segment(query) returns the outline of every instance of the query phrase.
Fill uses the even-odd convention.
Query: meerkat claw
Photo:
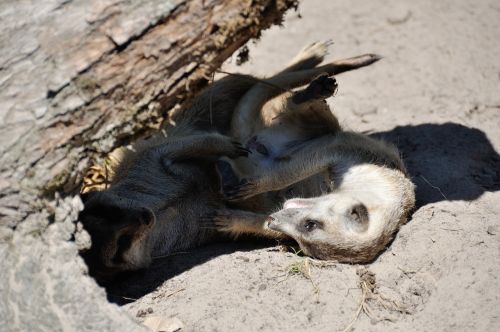
[[[248,157],[249,154],[252,153],[251,150],[250,150],[246,148],[240,143],[236,141],[232,141],[232,142],[234,149],[233,154],[230,155],[231,158],[231,156],[238,157]]]
[[[218,231],[227,232],[231,232],[232,219],[232,215],[223,209],[217,209],[206,214],[200,217],[200,224],[206,228],[214,229]]]
[[[227,186],[223,188],[223,193],[226,200],[231,201],[240,201],[255,195],[255,184],[252,183],[245,179],[242,179],[239,184]]]

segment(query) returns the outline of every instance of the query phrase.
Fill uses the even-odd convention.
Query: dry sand
[[[370,133],[394,142],[400,148],[417,187],[418,206],[409,223],[403,227],[390,247],[373,263],[365,266],[375,275],[375,287],[372,278],[361,278],[356,272],[363,266],[338,264],[318,266],[292,253],[280,252],[275,242],[268,244],[250,242],[219,244],[157,260],[151,270],[110,291],[112,300],[139,299],[122,307],[140,321],[149,316],[178,317],[189,331],[342,331],[357,317],[351,326],[358,331],[500,331],[500,192],[500,81],[500,4],[499,0],[469,1],[395,1],[305,0],[300,7],[301,18],[295,13],[289,13],[283,27],[266,31],[259,42],[250,44],[250,61],[241,67],[229,62],[224,69],[266,75],[278,70],[304,45],[319,40],[334,39],[330,57],[343,57],[372,52],[383,55],[384,59],[371,67],[339,76],[339,94],[329,101],[345,127]]]

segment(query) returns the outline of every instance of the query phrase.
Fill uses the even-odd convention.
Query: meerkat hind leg
[[[315,42],[303,48],[290,62],[287,66],[281,73],[284,72],[296,71],[300,70],[313,68],[319,64],[323,61],[328,52],[328,47],[334,43],[330,40],[323,42]]]
[[[262,83],[258,83],[243,96],[235,110],[231,126],[232,127],[231,136],[235,137],[244,138],[251,137],[252,133],[255,128],[251,124],[255,123],[258,118],[264,104],[281,93],[285,90],[293,89],[309,83],[317,76],[326,73],[329,75],[334,75],[369,65],[379,60],[382,57],[372,54],[367,54],[351,58],[334,61],[315,68],[293,71],[286,70],[266,80]]]

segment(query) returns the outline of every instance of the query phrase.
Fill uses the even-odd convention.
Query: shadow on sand
[[[216,257],[233,253],[238,251],[243,252],[276,245],[276,241],[252,239],[246,238],[244,239],[239,239],[238,242],[229,241],[207,245],[199,248],[194,248],[189,251],[170,255],[166,257],[154,259],[150,267],[144,270],[127,273],[121,275],[109,285],[104,285],[107,293],[108,301],[121,305],[132,302],[153,291],[165,281],[178,275],[196,266],[204,263]]]
[[[398,127],[390,131],[374,133],[370,136],[384,139],[396,145],[402,154],[410,174],[417,187],[417,208],[428,204],[446,200],[474,200],[487,191],[496,191],[500,189],[500,157],[482,131],[454,123],[426,124]],[[155,260],[149,269],[128,274],[107,288],[108,298],[111,302],[122,304],[130,302],[154,290],[165,281],[215,257],[239,251],[247,251],[275,244],[277,242],[259,242],[247,240],[245,241],[220,243],[194,249],[187,253],[182,253]]]
[[[479,198],[485,191],[498,191],[500,187],[500,157],[484,133],[480,130],[453,123],[443,124],[423,124],[415,126],[409,126],[397,127],[390,131],[371,134],[374,137],[381,138],[396,145],[400,151],[410,174],[416,186],[417,208],[427,204],[447,200],[464,200],[469,201]]]

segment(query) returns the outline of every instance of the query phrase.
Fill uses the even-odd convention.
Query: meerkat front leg
[[[260,214],[242,210],[230,209],[217,209],[203,218],[205,222],[212,223],[219,231],[230,234],[236,237],[243,234],[250,234],[262,236],[270,238],[286,238],[287,236],[279,232],[271,230],[267,227],[267,222],[270,217],[268,215]]]
[[[239,201],[244,200],[262,193],[281,190],[305,179],[328,169],[335,161],[335,157],[331,150],[332,141],[334,141],[333,135],[325,135],[321,137],[310,141],[296,152],[291,159],[274,160],[272,168],[264,170],[246,178],[239,178],[229,162],[222,161],[218,161],[217,165],[218,171],[221,177],[223,194],[226,200],[231,201]]]
[[[256,170],[254,176],[240,178],[234,170],[230,162],[219,160],[216,165],[221,181],[222,192],[228,200],[239,200],[268,191],[280,190],[326,169],[331,161],[327,153],[323,154],[319,151],[325,151],[325,147],[332,144],[332,135],[328,135],[303,143],[302,147],[294,149],[293,153],[285,156],[289,158],[283,158],[283,155],[274,159],[272,168],[264,171]],[[324,99],[334,94],[338,86],[335,79],[325,74],[316,78],[304,89],[296,92],[287,98],[284,116],[292,118],[308,108],[309,103]],[[332,117],[334,121],[331,128],[340,128],[335,117]]]
[[[250,151],[237,142],[226,136],[218,134],[205,134],[201,135],[194,135],[181,138],[162,144],[150,150],[145,157],[150,158],[154,160],[159,159],[161,164],[166,172],[172,172],[176,174],[184,174],[186,165],[182,162],[187,160],[200,159],[214,160],[219,157],[226,156],[233,159],[240,157],[246,157]]]
[[[226,136],[215,133],[192,135],[169,141],[152,149],[151,153],[161,155],[162,158],[168,159],[172,162],[185,159],[205,158],[223,156],[227,156],[231,158],[235,158],[241,156],[247,156],[250,151],[242,146],[240,143]]]

